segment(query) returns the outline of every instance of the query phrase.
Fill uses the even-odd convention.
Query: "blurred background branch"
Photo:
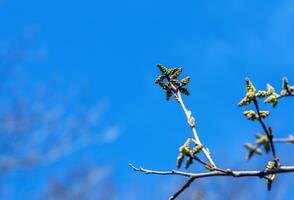
[[[28,175],[34,172],[43,167],[51,168],[52,164],[70,158],[74,164],[60,165],[56,166],[68,168],[63,176],[57,175],[52,179],[44,177],[40,184],[45,186],[45,193],[38,194],[39,189],[31,194],[26,194],[21,198],[28,198],[34,196],[38,199],[113,199],[114,193],[113,194],[114,186],[110,176],[111,173],[110,168],[106,170],[102,168],[103,162],[92,157],[92,164],[83,164],[83,159],[76,155],[85,149],[89,148],[96,152],[99,147],[112,142],[119,136],[120,132],[119,128],[114,125],[102,128],[101,121],[108,108],[108,103],[102,100],[90,100],[84,92],[80,91],[79,85],[75,85],[72,90],[65,88],[58,83],[32,83],[28,81],[29,77],[25,77],[22,72],[26,62],[31,45],[35,38],[26,36],[19,40],[19,42],[11,47],[1,51],[1,58],[0,69],[1,73],[0,82],[1,91],[0,98],[0,179],[4,181],[0,183],[1,185],[0,195],[4,198],[16,198],[18,187],[12,183],[8,184],[7,179],[13,174],[17,173],[21,170],[25,170],[29,177],[31,183],[36,179],[35,175]]]

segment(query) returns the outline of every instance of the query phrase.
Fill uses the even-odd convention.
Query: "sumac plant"
[[[179,154],[177,158],[177,166],[178,170],[162,171],[158,171],[135,167],[131,164],[128,165],[135,171],[142,172],[146,174],[169,175],[177,175],[187,177],[187,180],[184,185],[169,198],[170,200],[175,199],[186,189],[188,188],[195,179],[217,176],[227,176],[236,178],[252,176],[264,179],[266,181],[267,189],[270,191],[278,173],[294,172],[294,166],[283,166],[275,149],[275,143],[294,143],[294,138],[291,134],[288,138],[278,138],[274,137],[274,129],[266,124],[265,120],[271,113],[267,110],[261,110],[261,103],[271,104],[275,108],[281,99],[294,96],[294,86],[290,85],[287,78],[283,78],[281,91],[278,94],[274,87],[269,84],[268,83],[265,90],[257,90],[249,78],[246,78],[246,92],[244,97],[238,104],[239,107],[246,107],[250,105],[255,109],[249,110],[245,110],[243,113],[245,117],[249,120],[260,124],[263,132],[262,134],[257,134],[256,139],[254,143],[245,143],[244,146],[248,151],[247,157],[248,161],[253,155],[261,155],[263,152],[272,154],[272,159],[264,166],[264,170],[246,171],[242,171],[222,168],[215,163],[211,154],[207,147],[202,143],[196,129],[195,119],[191,111],[185,105],[182,95],[188,96],[190,93],[187,87],[190,81],[190,77],[188,76],[181,79],[179,78],[183,69],[178,67],[169,69],[160,64],[157,65],[161,73],[155,81],[165,93],[167,101],[173,98],[180,105],[187,119],[187,123],[190,127],[194,138],[187,138],[183,145],[179,149]],[[179,170],[183,167],[189,169],[193,163],[197,163],[203,166],[206,170],[205,172],[195,173]],[[200,156],[201,153],[205,156]]]

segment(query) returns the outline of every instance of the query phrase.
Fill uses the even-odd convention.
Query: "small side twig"
[[[268,129],[264,122],[261,116],[258,102],[256,98],[256,96],[253,100],[254,105],[256,109],[258,116],[258,121],[259,121],[267,136],[268,137],[271,148],[271,149],[274,159],[278,166],[280,165],[279,160],[279,158],[276,153],[274,144],[273,143],[273,134],[270,126]]]
[[[280,95],[276,98],[281,99],[285,97],[294,97],[294,94],[290,93],[286,95],[283,95],[285,96]]]
[[[183,192],[188,188],[189,188],[192,183],[193,183],[196,178],[190,178],[174,195],[170,196],[168,200],[174,200]]]
[[[294,142],[294,138],[291,134],[288,138],[279,138],[279,139],[277,138],[273,138],[273,142],[276,143],[284,143],[293,144]]]

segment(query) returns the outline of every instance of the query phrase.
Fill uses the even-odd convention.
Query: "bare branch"
[[[141,167],[138,168],[129,163],[129,165],[134,171],[138,172],[142,172],[146,174],[151,174],[166,175],[170,175],[174,174],[175,175],[179,175],[189,177],[193,176],[193,173],[190,173],[176,170],[166,171],[158,171],[145,169]]]
[[[258,177],[262,178],[267,175],[272,174],[276,174],[290,172],[294,172],[294,166],[283,166],[267,171],[260,171],[256,170],[250,171],[239,171],[229,170],[215,171],[199,173],[192,173],[175,170],[167,171],[160,171],[150,170],[142,168],[137,168],[135,167],[131,164],[128,165],[135,171],[142,172],[146,174],[167,175],[176,175],[188,177],[196,179],[207,177],[222,176],[227,176],[240,178],[238,177]]]
[[[133,170],[138,172],[142,172],[146,174],[167,175],[177,175],[181,176],[190,177],[186,183],[173,195],[169,198],[169,200],[173,200],[175,199],[190,186],[192,182],[196,179],[208,177],[223,176],[233,177],[237,178],[242,177],[255,177],[264,178],[266,175],[283,173],[290,172],[294,172],[294,166],[282,166],[278,168],[273,169],[269,171],[235,171],[228,169],[227,170],[221,169],[218,168],[213,171],[209,172],[197,173],[191,173],[180,171],[175,170],[167,171],[159,171],[149,170],[142,168],[138,168],[134,167],[131,163],[129,165]]]

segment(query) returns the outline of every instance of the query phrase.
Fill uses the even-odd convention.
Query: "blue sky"
[[[191,76],[190,90],[192,95],[184,99],[195,115],[200,136],[205,144],[209,147],[217,162],[221,162],[220,154],[224,153],[228,154],[228,161],[244,159],[245,152],[242,146],[243,142],[253,140],[253,134],[261,130],[258,125],[245,120],[242,114],[243,109],[237,108],[236,104],[245,93],[244,78],[249,76],[258,88],[264,88],[267,81],[280,88],[282,76],[288,75],[290,82],[294,83],[294,38],[294,3],[290,1],[246,1],[236,0],[214,1],[158,1],[150,0],[136,1],[132,0],[120,1],[45,1],[29,0],[25,1],[1,0],[0,5],[1,30],[0,35],[0,51],[5,53],[8,46],[17,46],[19,41],[30,39],[27,45],[28,54],[22,65],[22,76],[27,77],[28,84],[33,86],[59,79],[58,91],[69,88],[86,88],[84,92],[91,97],[91,102],[105,101],[109,106],[103,118],[103,126],[119,127],[119,136],[113,143],[106,145],[103,151],[93,153],[92,148],[85,149],[83,154],[91,154],[113,166],[114,176],[120,189],[133,184],[147,183],[151,189],[163,183],[154,177],[146,177],[132,172],[127,166],[128,162],[154,169],[167,169],[174,168],[178,147],[191,135],[184,116],[178,105],[174,101],[166,102],[163,92],[153,83],[158,72],[155,64],[161,63],[167,66],[182,66],[184,70],[183,74]],[[268,122],[285,136],[291,133],[293,102],[285,100],[278,107]],[[60,163],[54,167],[63,166],[67,163]],[[234,153],[229,153],[233,147]]]

